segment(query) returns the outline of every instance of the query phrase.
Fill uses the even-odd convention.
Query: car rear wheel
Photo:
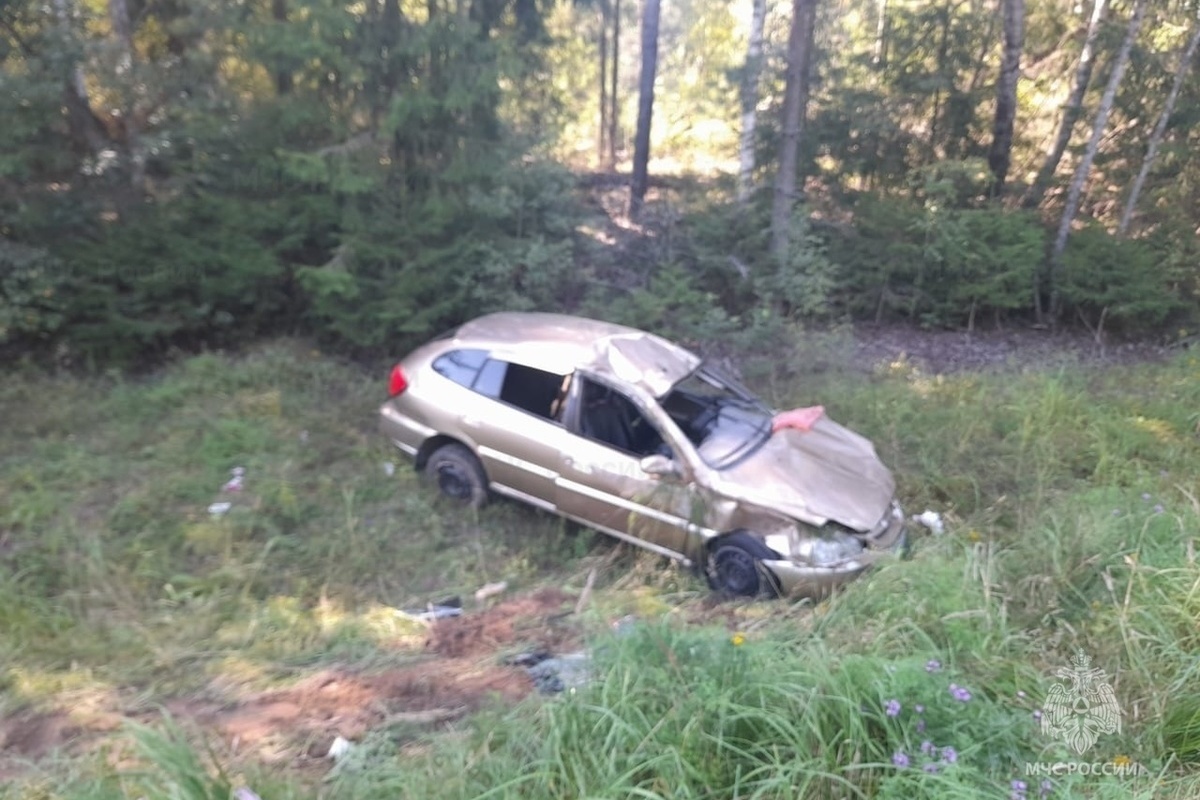
[[[435,483],[442,494],[457,502],[474,507],[480,507],[487,499],[487,480],[483,469],[477,458],[463,445],[454,443],[443,445],[430,455],[425,466],[425,473],[430,480]]]
[[[739,531],[723,537],[715,542],[711,548],[707,567],[707,576],[710,585],[714,590],[730,596],[749,597],[759,596],[766,582],[768,590],[773,588],[763,578],[759,562],[763,559],[779,558],[777,554],[749,533]]]

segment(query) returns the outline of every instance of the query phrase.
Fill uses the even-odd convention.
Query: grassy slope
[[[931,379],[896,364],[871,376],[832,372],[802,382],[767,381],[778,405],[823,402],[834,416],[871,437],[899,477],[906,507],[944,511],[948,533],[918,541],[912,559],[884,567],[827,604],[737,609],[746,641],[735,645],[725,626],[696,624],[703,592],[698,580],[628,554],[599,582],[593,611],[602,680],[567,702],[495,710],[426,736],[432,748],[398,751],[386,734],[368,738],[356,761],[315,790],[305,778],[236,762],[260,791],[282,796],[410,797],[627,795],[690,797],[769,796],[1006,797],[1026,761],[1067,759],[1067,750],[1037,732],[1031,711],[1078,646],[1109,673],[1125,716],[1121,734],[1103,737],[1087,760],[1126,756],[1149,767],[1153,778],[1056,778],[1053,796],[1193,797],[1200,793],[1200,700],[1194,690],[1200,644],[1200,574],[1193,541],[1200,529],[1200,366],[1185,357],[1169,365]],[[501,503],[475,516],[446,510],[402,467],[389,478],[380,465],[402,459],[376,437],[374,415],[383,381],[284,342],[238,358],[198,356],[145,381],[17,375],[0,388],[0,713],[68,706],[76,723],[99,706],[137,713],[223,681],[266,688],[331,662],[368,670],[410,657],[395,641],[414,636],[377,613],[505,578],[519,588],[548,583],[579,589],[588,550],[612,547],[566,533],[556,520]],[[168,737],[119,728],[106,741],[118,751],[137,736],[157,770],[142,778],[127,773],[130,755],[51,757],[6,785],[10,794],[61,797],[224,797],[221,779],[205,781],[194,751]],[[214,522],[204,511],[235,464],[247,468],[247,487],[226,517]],[[620,638],[604,633],[603,618],[631,611],[660,619]],[[960,754],[927,773],[924,740]],[[969,703],[951,698],[950,682],[970,688]],[[882,709],[894,698],[903,710],[891,718]],[[897,751],[913,766],[892,766]]]

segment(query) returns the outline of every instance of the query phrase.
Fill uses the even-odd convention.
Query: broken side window
[[[631,400],[620,393],[602,384],[585,379],[581,388],[581,407],[579,417],[579,433],[585,437],[637,456],[645,456],[657,454],[673,457],[672,452],[660,433]]]
[[[500,400],[543,418],[552,420],[557,409],[557,401],[566,376],[518,364],[492,360],[479,376],[482,381],[492,364],[501,365],[496,367],[497,373],[489,379],[489,388],[498,385],[499,389],[497,396]],[[498,373],[503,370],[503,377],[500,381]]]

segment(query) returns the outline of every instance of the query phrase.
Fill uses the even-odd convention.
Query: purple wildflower
[[[902,707],[899,701],[895,699],[890,699],[885,706],[885,713],[890,717],[895,717],[899,715]]]
[[[921,753],[927,756],[933,755],[936,749],[930,740],[924,740],[920,746]]]
[[[951,695],[957,700],[961,702],[968,702],[971,700],[972,696],[969,690],[952,683],[949,688]]]
[[[1160,514],[1164,512],[1164,507],[1161,503],[1155,505],[1153,510],[1155,514]]]
[[[939,672],[941,670],[942,666],[940,661],[936,659],[931,659],[926,663],[925,668],[926,672],[931,673]]]
[[[1012,800],[1026,800],[1026,796],[1027,784],[1021,780],[1013,780],[1010,784],[1011,789],[1010,798]]]
[[[1040,721],[1042,719],[1043,713],[1040,709],[1037,709],[1032,712],[1033,719],[1036,721]]]
[[[929,762],[923,765],[923,771],[927,773],[937,773],[940,768],[939,764],[935,762]]]
[[[925,707],[921,704],[916,704],[914,707],[914,711],[919,715],[924,713]]]
[[[1039,796],[1045,798],[1053,791],[1053,783],[1048,779],[1044,779],[1041,783],[1039,789]]]
[[[1148,493],[1142,493],[1141,498],[1143,501],[1147,501],[1147,502],[1153,497]]]
[[[956,763],[958,756],[957,751],[951,746],[946,746],[941,748],[940,752],[942,760],[951,764]]]
[[[902,751],[898,750],[893,754],[892,763],[896,766],[902,768],[908,767],[910,763],[909,757]]]
[[[923,733],[926,729],[926,723],[924,719],[919,719],[916,725],[916,731],[919,733]]]

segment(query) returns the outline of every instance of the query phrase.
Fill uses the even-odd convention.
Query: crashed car
[[[382,430],[448,497],[477,506],[493,493],[514,498],[697,568],[716,590],[733,595],[821,595],[857,576],[882,556],[902,551],[906,540],[904,515],[894,498],[894,480],[868,440],[827,418],[820,407],[778,414],[729,376],[682,347],[656,335],[615,324],[557,314],[507,312],[477,318],[419,348],[396,364],[390,375],[389,398],[380,408]]]

